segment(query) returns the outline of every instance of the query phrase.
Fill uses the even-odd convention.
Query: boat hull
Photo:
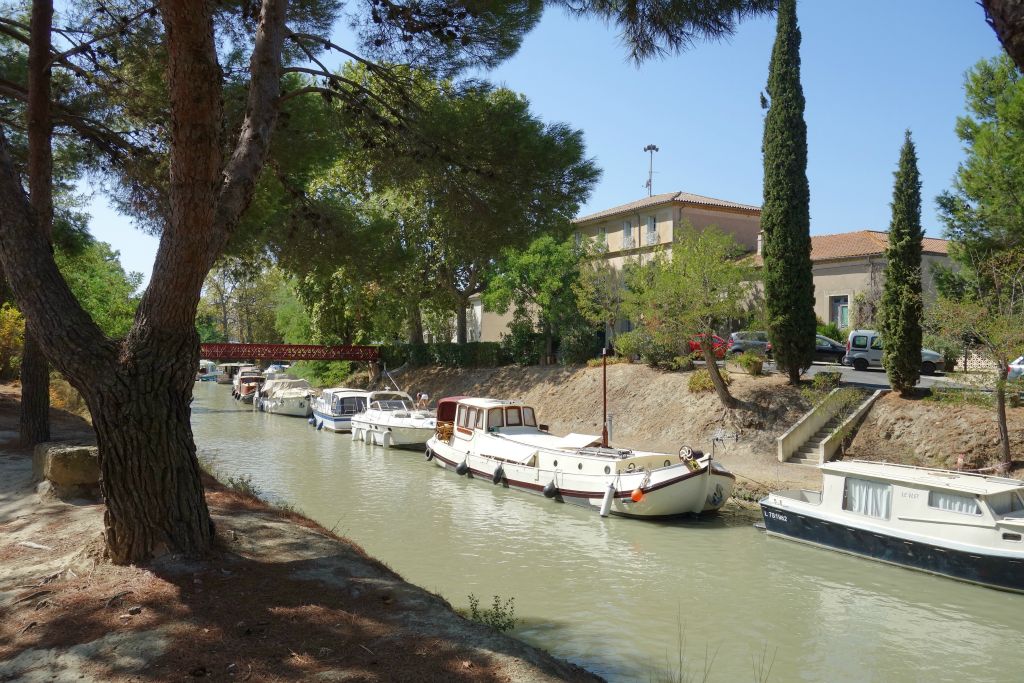
[[[1007,591],[1024,592],[1024,559],[961,550],[862,529],[770,504],[765,500],[760,501],[766,530],[769,534],[870,559]]]
[[[361,439],[366,442],[371,442],[375,445],[406,448],[423,446],[434,433],[435,427],[387,426],[378,424],[362,422],[354,419],[351,423],[353,439]]]
[[[262,401],[262,411],[272,414],[301,417],[309,417],[312,413],[312,407],[309,399],[297,400],[299,399],[271,399]]]
[[[515,488],[544,496],[544,489],[553,481],[557,490],[552,499],[601,511],[610,484],[614,486],[613,496],[608,512],[615,515],[643,518],[661,518],[715,511],[723,505],[731,495],[735,480],[734,475],[715,465],[706,464],[695,470],[681,464],[663,469],[658,480],[643,487],[643,496],[635,502],[631,496],[643,479],[643,473],[624,475],[590,476],[544,470],[536,467],[498,459],[490,456],[468,454],[452,447],[446,442],[433,437],[427,443],[426,456],[438,466],[458,472],[458,467],[464,460],[468,467],[467,476],[507,488]],[[499,466],[502,472],[496,476]]]
[[[347,432],[351,431],[351,416],[339,416],[323,413],[314,409],[312,414],[316,422],[317,429],[325,429],[336,432]]]

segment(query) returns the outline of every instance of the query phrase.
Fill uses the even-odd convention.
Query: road
[[[842,373],[842,380],[844,384],[859,386],[872,389],[888,389],[890,385],[884,369],[871,369],[864,371],[858,371],[853,368],[836,364],[816,362],[803,376],[810,377],[820,372],[833,372],[838,371]],[[957,385],[948,379],[940,372],[933,376],[922,376],[917,387],[922,388],[929,388],[933,386],[948,387]]]

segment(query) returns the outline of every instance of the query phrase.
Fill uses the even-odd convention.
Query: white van
[[[854,330],[849,333],[846,345],[847,352],[842,361],[843,365],[853,366],[857,370],[862,371],[872,367],[882,367],[883,342],[879,332],[874,330]],[[921,371],[923,375],[931,375],[944,369],[944,359],[942,355],[929,349],[922,349],[922,360]]]

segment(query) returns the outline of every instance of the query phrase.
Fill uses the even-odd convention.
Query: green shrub
[[[839,386],[842,376],[840,372],[821,372],[813,376],[812,381],[813,388],[817,391],[831,391]]]
[[[962,361],[964,350],[964,346],[949,339],[935,334],[925,333],[922,339],[922,345],[941,354],[945,363],[945,369],[948,371],[954,370],[958,364]]]
[[[384,345],[380,347],[382,359],[390,369],[407,363],[413,367],[421,367],[433,365],[448,367],[492,367],[509,364],[511,358],[498,342],[473,342],[462,344],[443,342],[444,343]]]
[[[650,337],[644,330],[636,329],[631,331],[620,334],[614,341],[614,347],[617,354],[628,358],[632,360],[638,358],[650,342]]]
[[[302,361],[292,364],[287,372],[294,377],[306,379],[312,384],[318,386],[343,386],[345,382],[354,372],[354,364],[350,361]],[[387,364],[389,368],[393,366]]]
[[[479,609],[479,599],[471,593],[468,597],[469,609],[466,615],[470,619],[490,626],[502,633],[514,629],[517,622],[515,617],[514,598],[510,597],[503,603],[498,595],[494,595],[491,608]]]
[[[825,323],[819,320],[817,324],[817,333],[836,341],[842,342],[845,336],[842,329],[835,323]]]
[[[736,363],[743,368],[746,373],[750,375],[761,375],[763,371],[764,356],[754,351],[746,351],[731,359]]]
[[[602,343],[601,337],[594,328],[586,323],[573,325],[563,330],[558,349],[558,360],[560,364],[565,365],[581,364],[600,354]]]
[[[689,355],[677,356],[669,363],[669,369],[677,371],[686,372],[694,370],[695,366],[694,362],[695,358],[698,354],[687,354]]]
[[[692,373],[689,379],[688,386],[690,393],[698,393],[712,391],[715,389],[711,379],[709,371],[704,367]],[[727,386],[731,384],[731,377],[727,371],[723,370],[720,371],[723,381]]]
[[[503,351],[511,360],[514,364],[526,366],[539,364],[543,351],[544,340],[543,335],[535,331],[531,322],[524,320],[515,320],[509,325],[508,334],[502,335],[500,344]]]
[[[20,366],[25,326],[24,320],[18,309],[5,302],[0,309],[0,379],[8,380],[17,377],[20,372]]]

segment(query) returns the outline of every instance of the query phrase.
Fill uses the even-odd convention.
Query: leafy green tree
[[[127,335],[133,324],[135,312],[139,302],[138,292],[142,281],[142,274],[137,272],[126,273],[121,266],[118,253],[105,242],[92,241],[78,253],[70,253],[59,248],[56,252],[56,260],[65,280],[79,302],[104,333],[113,338],[122,338]]]
[[[942,332],[954,345],[968,339],[996,368],[993,385],[1000,436],[1002,463],[1009,467],[1011,452],[1005,409],[1007,364],[1024,349],[1024,199],[1019,192],[1024,182],[1024,85],[1020,70],[1004,55],[980,62],[967,74],[965,85],[968,114],[957,120],[956,132],[965,145],[967,157],[957,170],[952,189],[940,195],[937,201],[950,243],[950,254],[958,268],[940,272],[937,281],[941,295],[935,317]]]
[[[670,259],[659,258],[637,268],[643,275],[631,279],[634,284],[627,295],[627,310],[654,339],[657,344],[688,349],[689,340],[697,338],[713,385],[723,406],[731,409],[737,405],[722,377],[713,350],[713,336],[717,327],[743,315],[751,284],[758,276],[749,261],[742,259],[743,251],[733,237],[712,226],[699,231],[688,225],[674,242]]]
[[[623,317],[623,308],[627,292],[627,281],[630,270],[634,264],[628,263],[621,269],[614,267],[605,257],[607,249],[604,244],[587,244],[583,254],[584,261],[580,267],[579,278],[573,288],[577,298],[578,309],[585,319],[593,324],[602,326],[605,338],[605,349],[610,350],[613,346],[616,334],[616,325]]]
[[[765,120],[763,144],[764,166],[764,196],[761,219],[763,233],[764,287],[770,337],[778,365],[788,373],[790,384],[797,384],[802,373],[813,361],[816,324],[809,227],[809,188],[806,174],[807,158],[807,135],[804,114],[805,101],[800,80],[800,49],[801,36],[796,17],[796,0],[779,0],[777,35],[772,54],[767,88],[770,104]]]
[[[552,357],[555,353],[555,343],[578,326],[582,317],[578,309],[575,288],[578,284],[582,253],[571,241],[560,241],[549,234],[535,239],[526,250],[519,251],[507,250],[483,297],[485,307],[503,314],[513,307],[516,320],[527,321],[532,329],[535,323],[543,337],[545,356]]]
[[[881,302],[881,329],[885,345],[883,364],[893,389],[905,395],[913,391],[920,377],[922,337],[923,303],[921,274],[923,230],[921,226],[921,184],[915,147],[908,129],[901,151],[898,169],[895,173],[891,220],[886,251],[885,281]]]

